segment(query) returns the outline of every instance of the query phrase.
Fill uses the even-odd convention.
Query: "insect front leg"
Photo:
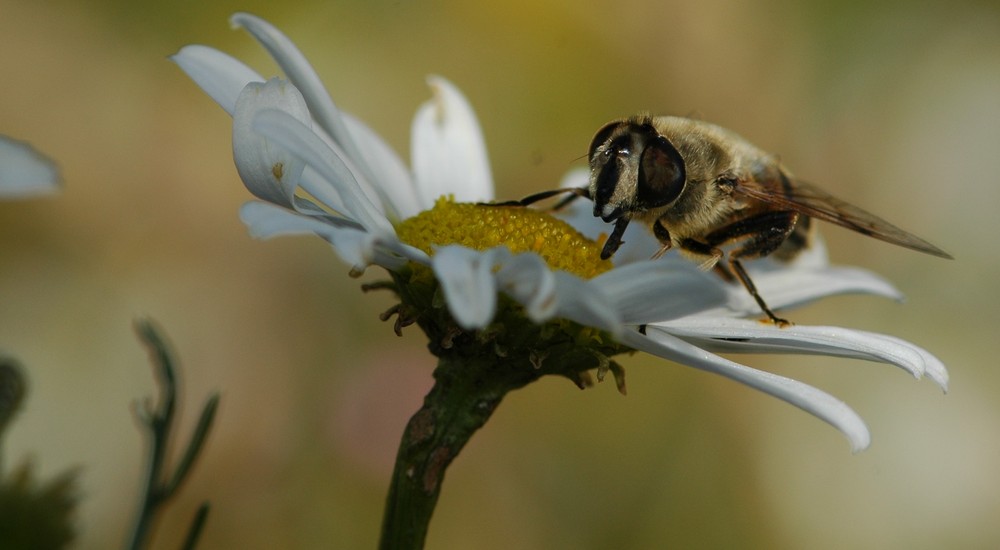
[[[741,258],[753,259],[766,256],[778,249],[794,229],[799,217],[798,212],[786,211],[766,212],[746,218],[712,232],[706,239],[709,246],[716,246],[740,240],[744,241],[742,245],[728,254],[727,263],[730,271],[728,279],[735,275],[755,300],[760,308],[777,327],[790,326],[790,322],[776,316],[763,299],[740,261]]]
[[[619,248],[624,243],[621,239],[631,219],[624,217],[617,220],[612,232],[609,236],[604,245],[600,256],[602,260],[608,260]]]
[[[584,187],[582,188],[564,188],[544,191],[527,196],[519,200],[514,200],[501,202],[485,203],[480,203],[480,205],[487,206],[528,206],[537,202],[562,194],[569,194],[569,196],[564,198],[550,209],[554,211],[561,209],[577,198],[581,197],[589,199],[590,195],[588,188]]]

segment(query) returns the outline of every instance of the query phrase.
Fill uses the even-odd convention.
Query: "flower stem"
[[[624,394],[624,372],[610,357],[632,350],[615,342],[610,334],[561,319],[539,324],[525,318],[523,308],[501,295],[493,322],[488,327],[478,330],[460,329],[442,302],[435,276],[428,268],[394,270],[392,287],[399,295],[401,304],[391,312],[398,316],[396,329],[415,322],[429,338],[428,350],[440,359],[434,374],[435,384],[404,430],[390,484],[383,520],[380,549],[422,549],[447,468],[476,431],[484,425],[506,394],[549,374],[564,377],[582,389],[593,384],[588,371],[596,368],[598,380],[611,371],[620,391]]]
[[[487,358],[446,355],[441,357],[435,373],[435,385],[426,397],[423,405],[410,420],[403,434],[389,490],[382,528],[381,549],[422,549],[430,521],[438,498],[446,469],[475,432],[482,427],[507,393],[537,378],[540,374],[520,369],[503,369],[495,356]]]

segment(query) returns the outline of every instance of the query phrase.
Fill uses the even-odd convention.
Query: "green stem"
[[[430,520],[437,502],[446,469],[477,430],[484,425],[507,393],[526,384],[540,375],[523,369],[510,369],[507,375],[495,356],[489,358],[442,356],[435,372],[435,385],[425,399],[423,406],[410,420],[403,434],[388,495],[384,516],[380,549],[422,549]]]
[[[474,331],[460,330],[446,308],[434,275],[428,268],[394,270],[392,287],[399,295],[401,304],[390,312],[397,315],[396,329],[416,322],[429,338],[428,349],[440,359],[434,374],[435,384],[404,431],[391,481],[383,519],[380,549],[414,550],[423,548],[432,514],[438,499],[446,470],[475,432],[485,424],[506,394],[547,375],[564,376],[581,388],[592,384],[588,371],[596,368],[599,379],[611,371],[620,390],[624,393],[624,376],[621,367],[609,357],[631,350],[616,343],[611,335],[564,320],[538,324],[527,319],[521,306],[501,295],[493,321],[487,328]]]

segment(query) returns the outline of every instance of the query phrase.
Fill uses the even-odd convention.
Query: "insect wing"
[[[813,185],[796,180],[791,186],[785,181],[777,182],[772,186],[755,184],[751,185],[743,183],[737,185],[736,192],[748,197],[776,206],[799,212],[813,218],[823,220],[890,243],[943,258],[952,258],[949,254],[930,243],[856,206],[835,197]]]

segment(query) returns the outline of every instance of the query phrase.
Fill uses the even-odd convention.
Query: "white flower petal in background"
[[[50,195],[60,190],[60,178],[58,169],[54,162],[25,142],[0,135],[0,199],[22,199]]]
[[[456,202],[478,202],[491,200],[494,196],[492,177],[484,140],[477,118],[469,103],[453,84],[440,77],[429,77],[428,81],[434,97],[419,108],[413,122],[411,136],[411,154],[415,180],[424,209],[430,209],[439,196],[453,194]]]

